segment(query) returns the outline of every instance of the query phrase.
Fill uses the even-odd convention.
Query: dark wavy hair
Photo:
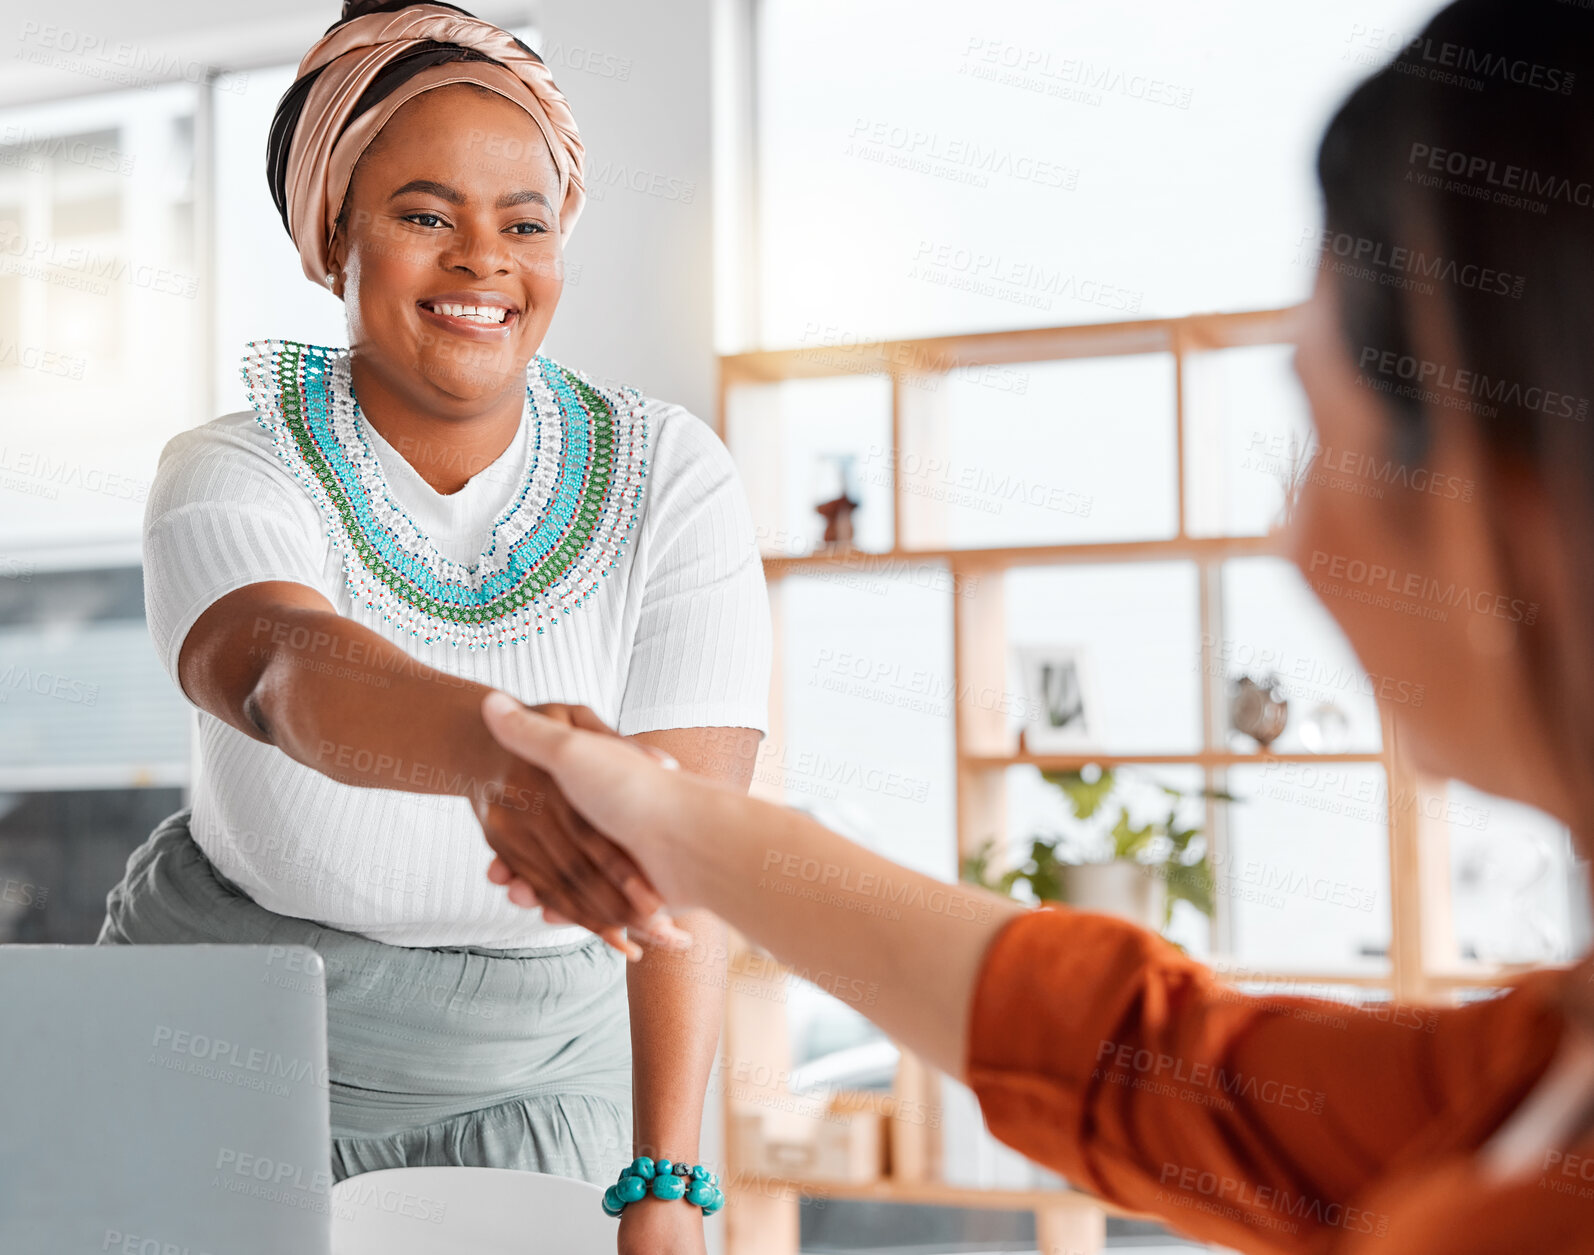
[[[455,44],[425,40],[384,66],[358,99],[349,121],[363,115],[423,68],[452,61],[486,61],[498,65],[494,59],[478,51]],[[285,230],[289,229],[286,188],[287,161],[290,142],[298,123],[308,95],[321,73],[318,69],[295,81],[279,101],[269,132],[267,146],[267,181]],[[395,12],[423,1],[473,17],[467,10],[440,0],[346,0],[341,17],[324,33],[365,14]],[[514,40],[530,57],[537,54],[518,39]]]
[[[1316,166],[1325,204],[1325,263],[1333,263],[1344,346],[1387,414],[1388,454],[1412,468],[1423,463],[1438,423],[1472,423],[1489,453],[1488,474],[1531,484],[1552,509],[1571,569],[1582,573],[1572,620],[1554,632],[1524,630],[1518,642],[1558,742],[1584,763],[1594,747],[1594,651],[1586,647],[1594,603],[1594,274],[1594,13],[1578,4],[1546,0],[1459,0],[1440,11],[1394,61],[1357,88],[1333,117],[1321,142]],[[1513,578],[1519,573],[1523,540],[1509,533],[1510,519],[1489,520],[1500,558]]]

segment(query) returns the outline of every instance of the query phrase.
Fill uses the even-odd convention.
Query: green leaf
[[[1147,824],[1138,829],[1131,826],[1129,811],[1124,807],[1110,834],[1113,840],[1115,859],[1124,860],[1134,859],[1156,834],[1155,825]]]
[[[1044,900],[1062,900],[1066,883],[1064,866],[1057,857],[1054,845],[1036,841],[1034,846],[1029,878],[1030,886],[1037,896]]]
[[[1090,819],[1116,787],[1112,771],[1102,769],[1094,782],[1086,781],[1081,771],[1059,772],[1042,772],[1043,778],[1063,791],[1069,800],[1074,816],[1080,819]]]
[[[1201,835],[1201,831],[1199,827],[1183,829],[1174,829],[1173,824],[1173,819],[1171,816],[1167,834],[1176,854],[1182,854],[1188,847],[1191,841]]]
[[[1174,902],[1185,901],[1206,916],[1211,917],[1215,908],[1215,882],[1208,860],[1204,858],[1194,863],[1188,864],[1171,861],[1164,866],[1164,875],[1167,886],[1165,928],[1171,920]]]
[[[993,839],[986,839],[974,854],[969,855],[963,860],[960,877],[962,881],[990,888],[989,882],[990,860],[995,843]]]

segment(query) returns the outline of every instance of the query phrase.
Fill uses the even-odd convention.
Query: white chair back
[[[336,1184],[331,1195],[333,1255],[613,1255],[617,1222],[601,1212],[602,1189],[585,1181],[522,1171],[451,1167],[423,1167],[386,1170],[362,1174]]]

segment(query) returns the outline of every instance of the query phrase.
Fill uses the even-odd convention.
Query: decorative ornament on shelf
[[[1235,730],[1254,739],[1263,752],[1285,731],[1289,706],[1280,681],[1273,673],[1267,673],[1259,681],[1247,675],[1238,678],[1234,685],[1230,705],[1230,721]]]
[[[819,457],[817,500],[815,511],[826,521],[821,543],[828,546],[851,547],[854,535],[853,514],[862,502],[854,485],[853,468],[856,458],[851,454],[826,454]]]

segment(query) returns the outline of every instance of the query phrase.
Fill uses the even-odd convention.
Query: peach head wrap
[[[586,200],[582,174],[584,149],[568,104],[542,60],[509,32],[445,4],[421,3],[386,12],[369,12],[333,26],[302,58],[296,82],[279,105],[268,150],[268,178],[282,218],[299,252],[304,272],[318,286],[324,285],[334,228],[357,160],[395,111],[415,94],[451,83],[471,83],[486,87],[522,107],[541,130],[559,174],[559,231],[567,238]],[[431,50],[431,60],[357,113],[363,96],[391,62]],[[437,44],[456,45],[474,54],[469,60],[448,60]]]

